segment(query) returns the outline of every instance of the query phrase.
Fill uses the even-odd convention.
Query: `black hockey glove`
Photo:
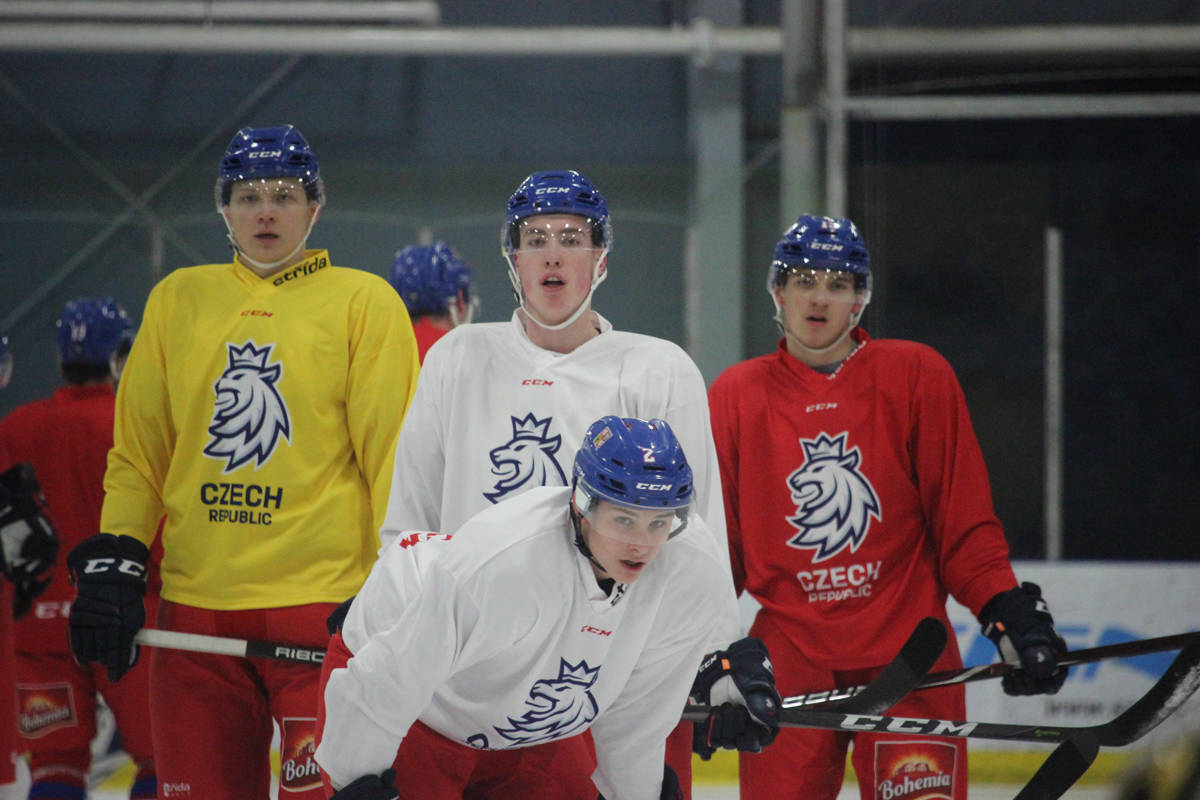
[[[136,663],[139,650],[133,639],[146,622],[143,599],[146,589],[146,566],[150,553],[145,545],[132,537],[100,533],[86,539],[73,549],[67,558],[71,579],[77,590],[69,615],[69,638],[72,651],[81,665],[94,661],[105,665],[110,680],[117,681]]]
[[[781,702],[766,648],[760,639],[749,637],[735,642],[727,649],[707,656],[702,663],[690,693],[690,703],[713,706],[714,710],[705,721],[694,723],[693,752],[707,761],[718,748],[725,748],[758,753],[776,738],[779,730],[778,711]]]
[[[399,800],[399,794],[394,785],[395,777],[395,771],[389,768],[380,775],[369,775],[361,777],[352,782],[333,794],[329,800]]]
[[[1053,620],[1038,585],[1026,582],[1019,586],[996,595],[985,605],[979,617],[983,632],[996,646],[1002,659],[1008,663],[1019,664],[1022,669],[1010,670],[1002,678],[1003,690],[1010,695],[1056,694],[1067,677],[1067,667],[1057,667],[1056,659],[1067,652],[1066,644],[1053,627]]]
[[[15,618],[19,618],[29,611],[35,598],[49,586],[51,579],[50,575],[59,549],[59,539],[50,521],[44,514],[46,503],[31,466],[21,462],[0,474],[0,561],[4,574],[15,586],[13,613]]]

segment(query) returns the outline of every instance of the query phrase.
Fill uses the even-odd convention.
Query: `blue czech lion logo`
[[[872,516],[881,520],[878,498],[871,484],[859,471],[860,450],[856,447],[847,452],[845,448],[848,432],[832,438],[823,432],[814,440],[799,439],[805,453],[805,464],[786,478],[792,501],[796,506],[795,515],[787,519],[800,533],[787,543],[796,548],[818,548],[813,561],[818,562],[835,555],[847,545],[854,551],[864,541]]]
[[[283,371],[282,363],[269,363],[274,344],[257,347],[252,339],[240,346],[227,342],[229,365],[213,386],[216,397],[213,418],[207,432],[213,437],[202,452],[208,457],[227,460],[222,472],[229,473],[254,459],[256,469],[268,460],[278,444],[280,437],[290,442],[290,421],[287,407],[277,387]]]
[[[597,715],[598,707],[590,691],[598,676],[599,668],[590,668],[584,660],[574,666],[564,659],[560,659],[559,672],[557,679],[538,680],[530,691],[530,696],[525,702],[531,709],[518,718],[508,717],[509,728],[496,727],[496,731],[508,742],[517,745],[529,745],[573,735],[583,731]]]
[[[549,432],[552,416],[539,421],[531,412],[523,418],[511,417],[512,437],[508,442],[491,450],[489,454],[492,465],[491,473],[499,477],[490,492],[484,492],[484,496],[493,503],[497,503],[508,494],[524,488],[555,485],[567,485],[566,476],[555,457],[561,445],[562,435],[549,436]]]

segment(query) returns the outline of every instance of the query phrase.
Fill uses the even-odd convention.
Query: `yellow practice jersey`
[[[149,544],[163,515],[162,596],[171,601],[209,609],[230,610],[340,601],[357,592],[374,562],[390,486],[395,442],[417,381],[418,355],[410,320],[401,298],[383,279],[368,272],[331,266],[326,250],[308,250],[304,262],[264,279],[238,262],[177,269],[154,287],[118,390],[113,448],[108,457],[101,531],[129,535]]]

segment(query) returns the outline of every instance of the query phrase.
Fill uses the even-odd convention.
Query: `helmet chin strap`
[[[542,321],[527,307],[525,297],[513,259],[505,256],[509,263],[509,276],[518,299],[520,308],[530,320],[543,329],[551,331],[563,330],[573,324],[590,306],[591,299],[596,289],[607,277],[607,269],[601,271],[600,267],[605,263],[608,248],[604,247],[593,269],[593,277],[588,294],[573,313],[563,322],[552,325]]]
[[[606,575],[611,575],[605,566],[597,560],[583,537],[581,526],[581,522],[582,518],[572,501],[569,511],[575,535],[574,542],[577,549],[597,568]]]
[[[864,301],[858,311],[851,314],[843,331],[832,343],[824,347],[818,348],[811,347],[803,343],[788,327],[784,319],[780,305],[772,291],[772,299],[775,304],[776,313],[773,318],[782,333],[791,341],[805,351],[814,355],[822,355],[835,349],[842,344],[859,322],[869,300]]]
[[[320,214],[321,207],[319,204],[312,218],[303,237],[295,248],[284,257],[274,262],[260,262],[248,256],[235,239],[231,225],[226,214],[222,211],[221,216],[227,228],[227,238],[241,261],[259,270],[269,271],[283,265],[304,249],[313,228]]]

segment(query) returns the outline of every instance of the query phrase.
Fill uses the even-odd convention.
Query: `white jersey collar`
[[[510,323],[514,329],[516,339],[529,354],[546,354],[556,358],[566,356],[570,353],[561,353],[545,349],[532,342],[527,334],[518,310],[514,310]],[[602,335],[613,330],[612,323],[596,311],[591,309],[594,323]],[[580,346],[586,346],[587,342]]]

